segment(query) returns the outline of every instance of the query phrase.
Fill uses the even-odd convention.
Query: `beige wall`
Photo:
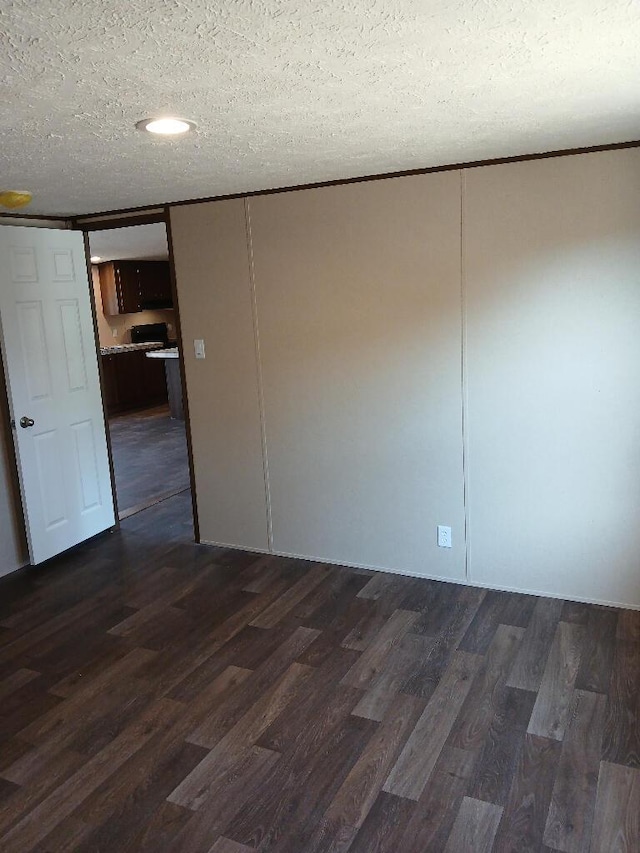
[[[246,199],[251,228],[246,230],[242,200],[173,208],[172,219],[203,539],[440,577],[465,578],[477,584],[640,606],[640,150],[631,150],[560,158]],[[434,547],[437,523],[452,525],[454,548],[449,552]],[[198,336],[207,340],[207,360],[195,362],[191,342]],[[270,497],[265,509],[264,471]],[[264,525],[270,514],[272,539]]]
[[[461,425],[460,177],[456,172],[380,181],[249,198],[263,387],[274,549],[280,553],[310,555],[324,560],[370,565],[414,574],[463,579],[465,570]],[[455,532],[452,550],[436,547],[436,524],[448,524]]]
[[[171,209],[171,227],[181,323],[183,335],[200,531],[202,540],[261,550],[268,550],[268,534],[251,287],[243,199],[178,207]],[[206,360],[195,360],[193,339],[205,339]]]
[[[130,334],[131,327],[135,325],[164,322],[170,325],[169,338],[176,338],[175,315],[173,310],[144,311],[131,314],[105,316],[103,306],[97,265],[92,265],[92,280],[96,304],[99,338],[101,346],[112,346],[116,344],[129,343],[131,339]],[[114,329],[117,334],[113,335]]]
[[[9,417],[3,368],[0,360],[0,576],[6,575],[23,565],[27,559],[27,553],[21,509],[16,479],[13,445],[8,425]]]
[[[464,200],[467,339],[467,414],[470,576],[475,583],[640,605],[640,149],[576,156],[467,170]]]
[[[183,330],[202,539],[261,550],[274,550],[440,577],[463,578],[466,552],[469,582],[640,607],[640,149],[550,159],[347,186],[172,208],[171,219]],[[24,559],[10,465],[0,417],[0,575]],[[452,525],[454,548],[449,553],[435,547],[435,524]],[[194,360],[192,340],[206,339],[207,360]]]

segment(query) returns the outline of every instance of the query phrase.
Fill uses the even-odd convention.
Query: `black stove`
[[[161,342],[166,348],[169,343],[168,331],[166,323],[154,323],[135,326],[131,327],[131,342],[136,343]]]

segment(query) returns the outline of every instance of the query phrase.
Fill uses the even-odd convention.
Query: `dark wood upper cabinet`
[[[140,302],[142,310],[154,310],[173,307],[173,302],[168,261],[145,261],[139,263],[138,268],[140,295]]]
[[[137,265],[135,261],[115,261],[99,264],[99,273],[104,315],[112,315],[137,312],[141,310],[140,303]]]
[[[135,313],[145,310],[155,310],[173,307],[168,261],[132,261],[119,260],[99,264],[99,273],[104,313],[108,316],[119,314]]]

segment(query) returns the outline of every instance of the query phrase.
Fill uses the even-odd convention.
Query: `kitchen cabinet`
[[[106,409],[108,414],[117,411],[118,399],[117,378],[115,360],[119,357],[112,355],[106,355],[101,357],[102,371],[102,384],[104,395]]]
[[[110,415],[129,410],[149,407],[167,402],[168,396],[163,362],[146,359],[144,350],[102,355],[103,375],[103,383],[107,413]]]
[[[141,310],[137,266],[135,261],[114,261],[106,263],[99,264],[99,275],[104,314],[108,316],[129,313],[134,313]]]
[[[184,420],[184,410],[182,384],[179,359],[180,357],[177,347],[147,352],[145,357],[150,360],[161,360],[164,365],[171,418],[179,420]]]
[[[142,310],[155,310],[173,307],[173,302],[169,266],[168,262],[160,261],[145,261],[139,263],[138,270],[139,281],[140,303]]]
[[[167,261],[155,261],[117,260],[99,264],[98,267],[104,314],[108,316],[169,308],[173,306],[169,267]]]

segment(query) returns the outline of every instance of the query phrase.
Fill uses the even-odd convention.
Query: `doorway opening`
[[[100,229],[87,232],[100,349],[101,379],[110,444],[118,518],[122,520],[171,497],[189,491],[191,487],[181,378],[176,309],[171,282],[167,230],[165,221],[125,226],[120,220]]]

